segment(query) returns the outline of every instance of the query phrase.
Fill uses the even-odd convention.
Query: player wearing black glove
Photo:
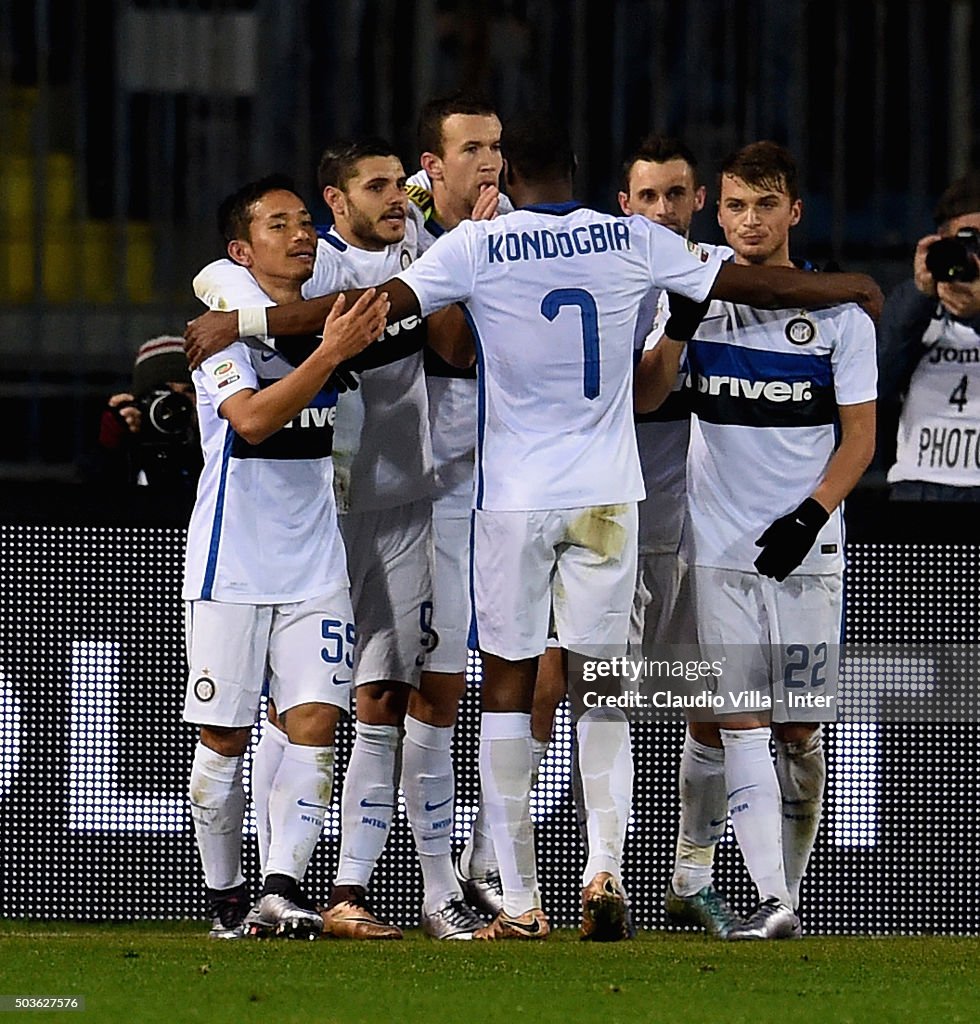
[[[808,497],[793,511],[775,520],[754,543],[762,549],[754,564],[759,573],[782,582],[795,569],[799,566],[812,547],[820,530],[829,519],[829,512],[813,497]]]
[[[643,353],[634,371],[634,408],[638,414],[652,413],[661,406],[673,389],[679,371],[680,363],[685,346],[695,333],[710,303],[710,299],[699,303],[676,293],[668,293],[669,313],[660,341],[652,348]]]

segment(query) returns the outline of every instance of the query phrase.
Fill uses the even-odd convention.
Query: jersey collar
[[[577,201],[573,200],[561,203],[548,203],[534,204],[523,207],[522,209],[532,212],[543,213],[561,216],[567,215],[575,210],[582,208],[582,204]]]

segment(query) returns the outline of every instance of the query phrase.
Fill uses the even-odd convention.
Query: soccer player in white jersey
[[[355,741],[343,788],[341,850],[335,883],[323,918],[327,935],[359,939],[401,938],[399,929],[379,921],[367,905],[365,892],[388,835],[397,797],[397,754],[402,753],[402,787],[423,873],[425,894],[422,928],[436,939],[469,938],[482,923],[464,902],[453,868],[450,847],[455,782],[450,751],[458,696],[432,680],[420,680],[421,664],[435,636],[431,625],[430,532],[432,466],[421,352],[427,334],[465,326],[457,310],[438,314],[430,324],[413,315],[389,325],[384,346],[374,346],[347,366],[361,372],[360,387],[340,396],[334,441],[335,483],[346,550],[357,635],[353,669],[357,719]],[[408,219],[402,163],[383,139],[361,139],[336,143],[322,154],[318,180],[335,222],[319,243],[314,274],[304,291],[313,295],[376,282],[407,266],[417,253],[416,224]],[[274,769],[280,734],[272,727],[260,747],[258,777],[268,777]],[[241,274],[228,263],[208,269],[210,281]]]
[[[566,139],[549,118],[506,129],[504,139],[508,190],[519,210],[495,221],[463,223],[401,275],[424,311],[463,301],[477,336],[480,394],[473,552],[474,612],[484,670],[481,775],[504,887],[505,909],[478,938],[541,937],[549,930],[538,893],[529,805],[531,763],[530,708],[537,659],[544,650],[552,609],[559,638],[567,649],[591,653],[625,648],[635,572],[636,500],[643,497],[632,419],[632,349],[637,306],[652,284],[672,288],[698,301],[710,293],[721,261],[643,218],[618,219],[583,209],[571,201],[573,159]],[[602,874],[607,901],[596,906],[596,932],[607,938],[622,937],[625,909],[619,874],[631,793],[612,790],[618,759],[630,757],[620,724],[583,718],[577,729],[591,852],[583,878],[587,891]]]
[[[636,413],[637,439],[647,496],[639,505],[638,573],[631,627],[631,645],[638,649],[645,643],[689,643],[693,638],[693,625],[683,568],[677,557],[686,505],[686,457],[690,419],[690,395],[681,387],[683,371],[670,395],[655,413]],[[692,218],[704,205],[706,188],[698,182],[696,157],[680,139],[656,135],[645,138],[623,164],[623,188],[617,196],[620,207],[625,215],[640,214],[688,239]],[[637,322],[637,332],[650,332],[655,324],[642,317]],[[661,318],[667,301],[657,302]]]
[[[637,579],[631,624],[631,647],[649,653],[658,645],[693,645],[697,642],[688,569],[680,552],[681,534],[687,506],[686,466],[691,410],[690,390],[685,387],[686,368],[682,366],[673,389],[656,412],[636,414],[637,439],[647,496],[639,505],[639,543]],[[728,821],[722,750],[700,743],[687,729],[679,772],[681,812],[674,873],[665,898],[665,907],[673,920],[703,927],[712,934],[723,936],[738,919],[724,898],[710,882],[703,884],[705,858],[710,859]],[[704,207],[706,188],[698,179],[696,157],[680,139],[656,135],[646,138],[624,163],[619,204],[625,214],[640,214],[688,238],[693,215]],[[647,337],[646,346],[658,339],[668,310],[663,292],[657,305],[657,326]],[[636,327],[641,333],[651,326],[641,318]]]
[[[727,930],[727,939],[778,939],[799,936],[800,887],[819,824],[825,776],[820,721],[828,712],[808,709],[814,695],[832,696],[842,619],[843,534],[841,504],[869,464],[874,448],[876,375],[875,336],[872,320],[854,305],[816,311],[767,312],[726,302],[713,302],[688,348],[694,411],[688,466],[689,522],[697,624],[703,657],[729,657],[720,692],[728,700],[721,718],[689,726],[699,750],[723,762],[730,817],[748,870],[758,890],[761,903],[749,918]],[[802,216],[795,163],[783,146],[759,141],[730,156],[721,167],[718,218],[739,265],[789,267],[789,232]],[[694,798],[688,810],[691,825],[682,873],[693,888],[710,885],[712,844],[697,840],[711,832],[710,818],[723,816],[711,800]],[[734,701],[738,693],[757,695],[750,711]],[[770,758],[770,738],[776,749],[775,766]]]
[[[519,210],[503,219],[464,222],[437,242],[416,264],[383,286],[392,304],[392,318],[463,303],[478,338],[480,395],[473,559],[474,612],[484,664],[481,778],[504,888],[505,909],[478,938],[544,938],[550,929],[540,905],[529,804],[531,769],[530,710],[537,659],[545,648],[552,604],[559,636],[569,649],[592,653],[625,648],[635,577],[636,501],[644,496],[632,420],[633,332],[640,301],[652,286],[668,287],[698,302],[708,295],[765,306],[861,301],[879,310],[881,290],[865,275],[820,275],[791,270],[730,266],[643,217],[617,218],[587,210],[572,201],[572,155],[564,132],[548,116],[504,132],[508,190]],[[609,767],[624,751],[605,747],[601,727],[579,748],[596,768],[583,767],[586,806],[602,820],[590,821],[590,869],[608,875],[607,932],[613,937],[626,916],[618,872],[631,795],[609,792]],[[265,332],[302,332],[333,299],[328,297],[289,307],[206,314],[187,326],[185,341],[192,366],[209,347],[267,316]]]
[[[187,604],[188,681],[183,717],[201,727],[190,779],[189,800],[213,918],[212,937],[237,939],[247,932],[313,938],[323,929],[321,916],[299,887],[321,830],[333,783],[334,731],[342,709],[349,707],[349,670],[353,625],[344,553],[333,500],[331,447],[335,392],[322,389],[338,364],[368,344],[385,324],[386,301],[365,296],[348,312],[327,317],[322,340],[298,368],[240,341],[204,362],[193,374],[205,461],[188,532],[183,596]],[[296,301],[313,269],[316,238],[306,205],[284,178],[270,177],[242,187],[222,204],[218,217],[229,254],[253,284],[243,293],[227,292],[227,301],[252,300],[256,288],[268,303]],[[247,887],[241,871],[241,836],[245,804],[242,764],[265,678],[284,727],[283,748],[268,807],[270,831],[261,898],[247,917]]]
[[[470,625],[469,558],[476,438],[477,387],[475,362],[467,367],[452,366],[430,347],[424,351],[436,488],[433,503],[433,628],[439,642],[429,651],[423,673],[423,682],[463,697]],[[506,196],[496,194],[503,163],[500,146],[501,123],[493,107],[482,97],[464,92],[456,92],[429,100],[420,111],[417,129],[421,169],[408,179],[406,190],[419,222],[419,248],[423,253],[441,236],[465,219],[486,217],[488,201],[500,214],[513,210]],[[502,909],[502,888],[482,799],[458,863],[460,882],[467,901],[480,912],[492,918]],[[548,744],[535,740],[540,756]]]
[[[431,591],[431,508],[434,480],[422,351],[424,341],[460,318],[454,309],[423,322],[413,316],[400,322],[412,352],[399,361],[362,373],[360,390],[342,398],[339,421],[344,422],[346,403],[361,405],[359,439],[353,440],[350,512],[342,518],[355,601],[355,619],[364,642],[355,669],[358,712],[357,736],[345,785],[343,846],[325,925],[329,933],[356,938],[376,936],[363,907],[366,887],[385,842],[397,791],[394,778],[399,742],[402,755],[402,788],[423,874],[422,930],[436,939],[468,939],[482,922],[465,903],[451,863],[451,841],[455,788],[451,749],[459,694],[421,671],[427,650],[438,646]],[[403,165],[387,144],[363,142],[327,148],[319,165],[319,183],[335,220],[327,241],[343,247],[340,264],[356,268],[348,283],[372,284],[407,266],[420,250],[417,222],[409,218]],[[318,290],[333,291],[347,284],[334,281]],[[392,419],[398,409],[405,410],[400,420]],[[411,643],[408,657],[397,657]],[[390,338],[380,351],[391,350]]]

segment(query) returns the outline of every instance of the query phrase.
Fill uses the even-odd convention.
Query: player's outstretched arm
[[[775,520],[755,542],[762,550],[754,563],[758,571],[781,582],[800,565],[812,547],[820,530],[833,512],[854,487],[871,462],[875,447],[876,402],[837,406],[841,430],[841,442],[830,461],[823,479],[811,495],[790,513]]]
[[[654,347],[643,352],[642,356],[634,371],[634,411],[640,414],[652,413],[658,409],[671,393],[678,374],[682,357],[686,346],[686,342],[678,342],[663,336]]]
[[[242,391],[228,398],[220,407],[220,412],[231,424],[236,433],[250,444],[258,444],[289,422],[305,408],[340,364],[360,352],[384,330],[389,307],[387,294],[368,289],[362,293],[348,310],[346,297],[342,294],[336,296],[324,323],[322,341],[316,349],[300,366],[270,386],[259,391]]]
[[[671,291],[668,297],[669,315],[663,329],[663,334],[655,347],[645,352],[634,372],[634,410],[642,414],[652,412],[661,406],[673,389],[680,368],[680,364],[686,344],[694,335],[709,306],[708,300],[699,303]]]
[[[226,347],[239,337],[257,336],[261,337],[301,335],[318,332],[339,294],[344,294],[349,305],[355,303],[365,293],[365,289],[350,289],[343,292],[266,308],[258,307],[228,311],[209,311],[189,322],[184,332],[184,346],[191,368],[196,369],[205,359]],[[394,321],[419,313],[419,304],[414,292],[400,280],[393,279],[378,286],[378,290],[388,293],[390,304],[390,315]]]
[[[721,267],[709,295],[713,298],[761,308],[818,308],[852,302],[859,304],[875,321],[879,318],[884,301],[883,293],[875,281],[867,275],[851,273],[817,273],[784,267],[747,266],[726,262]]]
[[[454,367],[467,370],[475,363],[476,357],[475,343],[472,333],[460,307],[454,304],[432,314],[428,317],[427,343],[442,359]]]

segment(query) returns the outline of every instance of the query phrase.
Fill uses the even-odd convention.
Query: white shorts
[[[433,592],[432,628],[435,634],[435,646],[429,649],[424,668],[427,672],[458,673],[466,671],[471,613],[469,566],[471,516],[450,518],[433,515],[432,532],[434,553],[432,578]]]
[[[837,688],[842,624],[843,584],[841,575],[790,575],[782,584],[759,574],[694,565],[691,570],[698,636],[702,657],[708,661],[721,660],[724,668],[717,682],[717,693],[726,699],[723,713],[771,713],[771,720],[778,722],[835,721],[837,706]]]
[[[697,638],[688,567],[684,559],[675,553],[640,553],[639,557],[630,626],[630,646],[633,653],[650,652],[653,647],[664,645],[695,645]]]
[[[195,724],[233,728],[250,727],[256,719],[264,683],[268,679],[268,694],[280,713],[305,703],[327,703],[349,711],[354,647],[354,623],[347,590],[304,601],[277,605],[249,605],[200,600],[185,602],[185,622],[189,673],[182,718]]]
[[[431,501],[424,500],[388,509],[348,513],[338,517],[346,548],[357,641],[354,664],[354,686],[388,680],[406,683],[417,689],[426,653],[436,642],[432,628],[431,547]]]
[[[551,617],[562,647],[578,653],[605,657],[625,654],[636,570],[637,534],[636,502],[613,505],[571,509],[503,512],[483,510],[474,511],[473,556],[473,586],[477,640],[482,651],[513,661],[541,655],[546,648]]]

